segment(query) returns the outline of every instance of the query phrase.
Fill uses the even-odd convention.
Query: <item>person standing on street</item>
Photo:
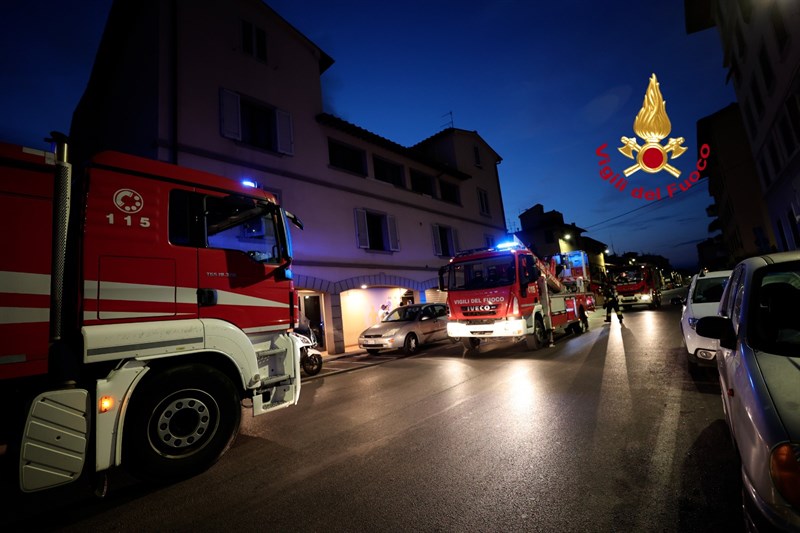
[[[606,310],[606,315],[605,322],[611,322],[611,311],[614,310],[621,325],[624,318],[621,311],[620,312],[618,294],[616,288],[616,284],[613,278],[609,278],[604,291],[604,306]]]

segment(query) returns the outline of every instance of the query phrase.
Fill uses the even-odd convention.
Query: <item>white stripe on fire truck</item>
[[[49,323],[50,308],[32,308],[10,307],[0,307],[0,324],[18,324],[41,323]]]
[[[25,273],[19,272],[0,271],[0,292],[14,294],[48,295],[50,292],[50,275],[46,274]]]
[[[101,281],[100,286],[100,300],[107,300],[152,302],[197,304],[196,289],[192,289],[181,287],[168,286],[131,283]],[[84,298],[93,300],[98,298],[98,282],[94,280],[86,280],[84,284]]]
[[[101,293],[99,299],[105,300],[170,303],[175,302],[181,304],[197,304],[197,288],[178,287],[176,292],[176,287],[168,286],[114,282],[101,282]],[[226,305],[288,308],[288,302],[279,302],[217,289],[217,305]],[[88,300],[98,299],[97,280],[86,280],[84,286],[84,297]]]
[[[109,320],[129,318],[145,318],[149,317],[182,316],[193,317],[196,313],[181,313],[149,312],[123,312],[95,311],[84,311],[84,321],[89,321],[101,319],[105,320]]]
[[[87,356],[92,356],[124,352],[138,351],[175,346],[180,346],[184,345],[190,347],[204,341],[203,337],[191,338],[168,340],[145,343],[140,343],[124,345],[95,348],[88,349],[86,352]]]

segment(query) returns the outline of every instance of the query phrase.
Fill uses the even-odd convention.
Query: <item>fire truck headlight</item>
[[[650,300],[651,298],[651,296],[646,294],[644,295],[642,295],[641,299],[644,301]]]

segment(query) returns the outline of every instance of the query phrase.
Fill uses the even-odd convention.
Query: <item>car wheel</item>
[[[481,342],[479,338],[471,337],[465,337],[460,339],[465,350],[466,351],[471,351],[475,350],[479,346]]]
[[[406,336],[403,347],[404,354],[411,355],[417,353],[419,350],[419,342],[416,335],[411,333]]]
[[[153,376],[145,376],[145,381],[134,391],[126,418],[123,439],[123,464],[135,477],[156,482],[171,482],[198,474],[213,465],[231,445],[238,431],[241,417],[241,407],[238,392],[230,379],[214,367],[199,365],[183,365],[161,371],[155,369]]]

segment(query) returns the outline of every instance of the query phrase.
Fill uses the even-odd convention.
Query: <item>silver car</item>
[[[430,303],[432,304],[414,304],[397,307],[380,322],[372,326],[360,334],[358,341],[359,348],[365,349],[370,354],[378,353],[382,349],[401,349],[407,354],[418,353],[420,345],[447,339],[448,308],[443,304]]]
[[[800,309],[800,251],[764,255],[744,260],[735,267],[723,294],[716,316],[701,317],[696,326],[697,334],[720,340],[716,355],[724,414],[741,461],[745,516],[749,530],[763,530],[800,531]]]

